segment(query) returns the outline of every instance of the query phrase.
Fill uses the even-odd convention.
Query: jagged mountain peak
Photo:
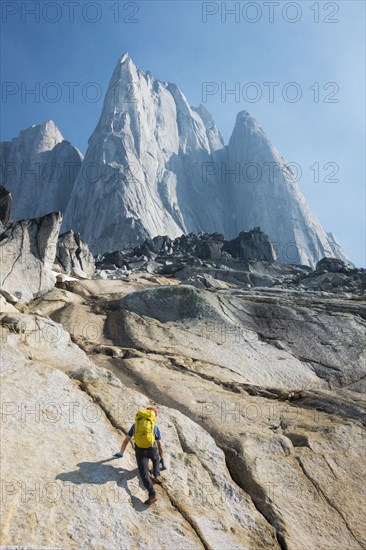
[[[46,120],[40,124],[34,125],[20,131],[19,137],[12,140],[17,140],[23,143],[26,147],[39,152],[50,150],[58,143],[62,142],[64,139],[61,132],[55,123],[51,120]]]
[[[57,125],[53,120],[49,119],[38,124],[34,124],[27,128],[21,130],[20,133],[27,132],[32,130],[34,131],[36,130],[42,133],[57,133],[61,134],[61,132]]]
[[[40,124],[34,125],[20,131],[19,135],[10,142],[0,142],[1,183],[12,193],[13,203],[12,215],[14,219],[22,219],[38,217],[54,211],[65,212],[73,186],[83,158],[81,154],[70,142],[66,141],[54,121],[46,120]]]
[[[122,54],[119,59],[119,64],[122,64],[129,60],[132,61],[130,57],[129,56],[128,52],[126,52]]]
[[[81,173],[74,188],[64,220],[64,230],[73,229],[80,232],[84,239],[97,244],[101,252],[108,252],[132,243],[139,243],[147,237],[166,234],[175,238],[183,233],[204,231],[223,233],[226,238],[233,238],[241,231],[261,226],[276,246],[279,261],[313,265],[329,251],[327,235],[310,211],[292,174],[286,172],[285,162],[270,141],[254,117],[244,110],[238,113],[231,138],[226,147],[212,117],[203,105],[192,107],[177,84],[159,81],[149,72],[140,71],[127,54],[123,54],[116,65],[105,99],[100,119],[90,140],[85,162],[97,162],[102,170],[97,182],[89,183]],[[271,164],[277,169],[269,178],[267,171]]]
[[[260,226],[275,245],[279,261],[285,263],[301,263],[313,266],[333,248],[329,246],[329,237],[310,211],[293,175],[255,118],[246,109],[238,113],[232,134],[226,147],[212,116],[203,105],[192,107],[187,98],[177,85],[156,79],[150,72],[139,70],[126,51],[117,61],[104,101],[99,121],[90,139],[84,163],[86,169],[80,171],[70,196],[65,214],[63,230],[79,231],[83,239],[97,247],[100,253],[112,251],[157,235],[168,235],[173,238],[189,232],[221,232],[230,240],[241,232]],[[30,129],[39,134],[37,152],[51,150],[63,138],[53,121],[46,121],[39,130]],[[93,164],[91,180],[88,164]],[[346,259],[340,249],[337,257]],[[0,182],[11,189],[7,182]]]
[[[256,132],[263,134],[263,136],[266,136],[265,132],[255,117],[245,110],[238,112],[236,118],[233,133],[238,130],[243,129],[249,129]]]

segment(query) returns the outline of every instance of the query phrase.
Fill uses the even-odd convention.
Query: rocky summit
[[[254,118],[246,110],[238,113],[232,136],[226,146],[209,112],[201,105],[197,108],[191,106],[177,85],[156,80],[152,75],[137,68],[129,56],[125,53],[119,60],[112,76],[98,124],[89,141],[89,146],[80,172],[73,188],[64,219],[64,228],[78,231],[87,242],[98,248],[100,252],[108,252],[132,244],[141,243],[144,239],[166,234],[171,238],[190,232],[220,232],[230,239],[259,225],[278,249],[278,258],[281,263],[300,263],[312,266],[326,254],[346,259],[341,249],[325,232],[308,207],[293,174]]]
[[[145,239],[167,234],[172,240],[183,233],[218,232],[233,240],[241,232],[261,227],[276,249],[278,262],[304,264],[313,267],[323,256],[332,256],[347,261],[346,255],[331,232],[326,233],[307,205],[292,170],[272,144],[260,125],[246,110],[238,113],[232,134],[226,146],[211,115],[203,105],[193,107],[179,88],[174,84],[161,81],[136,66],[128,55],[124,53],[118,61],[108,87],[99,121],[88,142],[88,148],[84,159],[77,149],[63,138],[57,126],[51,121],[25,129],[14,140],[0,144],[1,185],[11,191],[14,200],[13,215],[16,220],[37,217],[56,211],[64,212],[63,232],[74,231],[99,254],[142,243]]]
[[[6,548],[48,548],[105,550],[175,548],[179,549],[312,550],[365,549],[364,507],[366,403],[365,398],[365,272],[335,258],[325,257],[312,267],[277,263],[275,248],[259,226],[228,241],[221,233],[193,233],[175,238],[160,236],[95,257],[77,232],[60,233],[62,213],[21,221],[8,220],[11,197],[4,189],[5,205],[0,233],[0,251],[3,259],[0,295],[2,435],[1,456],[1,544]],[[165,449],[165,466],[154,506],[145,505],[146,493],[139,477],[133,449],[129,447],[121,460],[114,457],[139,408],[155,406]]]

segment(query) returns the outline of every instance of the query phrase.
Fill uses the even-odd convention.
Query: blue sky
[[[244,109],[254,115],[282,156],[300,167],[300,186],[310,206],[326,230],[333,232],[352,261],[361,266],[365,266],[365,109],[364,105],[365,85],[365,5],[364,1],[318,2],[228,2],[172,1],[122,2],[105,0],[101,2],[77,1],[72,9],[70,2],[4,1],[2,2],[1,77],[3,82],[1,108],[1,138],[6,141],[16,136],[21,129],[48,119],[54,120],[65,137],[85,153],[88,139],[98,121],[105,92],[114,67],[120,55],[127,50],[139,68],[150,71],[159,79],[177,83],[192,105],[205,104],[227,142],[233,128],[237,112]],[[215,93],[203,98],[203,87],[208,81]],[[239,97],[224,92],[237,87]],[[276,83],[271,99],[269,83]],[[37,90],[36,95],[25,94],[32,87]],[[74,87],[73,101],[69,90]]]

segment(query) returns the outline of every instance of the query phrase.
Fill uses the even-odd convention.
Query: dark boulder
[[[332,257],[323,257],[316,265],[315,271],[318,273],[330,272],[335,273],[347,273],[350,271],[349,267],[345,263],[345,262],[340,259]]]
[[[122,251],[118,251],[118,250],[111,253],[106,254],[98,261],[96,265],[98,269],[108,269],[117,268],[128,267],[128,263],[125,255]]]
[[[211,234],[213,235],[204,236],[196,245],[196,249],[197,255],[200,259],[209,261],[220,262],[222,257],[222,249],[224,242],[224,236],[220,234]]]
[[[158,250],[153,240],[148,238],[142,243],[142,244],[134,249],[134,252],[136,256],[144,256],[151,260],[155,260],[156,256],[157,256]]]
[[[259,227],[257,227],[247,232],[244,231],[240,232],[239,236],[233,240],[224,242],[223,250],[227,252],[235,258],[242,260],[262,260],[272,262],[276,260],[276,254],[273,246],[267,235],[261,231]]]
[[[165,235],[166,236],[157,236],[152,239],[154,245],[159,253],[164,254],[171,254],[173,250],[172,245],[172,241],[169,237]]]
[[[206,261],[221,262],[222,253],[221,251],[224,241],[224,235],[217,233],[207,233],[201,232],[196,234],[192,233],[176,238],[172,243],[172,254],[193,258],[198,258]]]

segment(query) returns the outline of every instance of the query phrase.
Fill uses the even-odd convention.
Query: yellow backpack
[[[135,416],[135,420],[134,437],[136,445],[141,448],[148,448],[153,446],[155,441],[155,436],[154,431],[156,420],[156,416],[154,411],[145,409],[142,409],[137,412]]]

